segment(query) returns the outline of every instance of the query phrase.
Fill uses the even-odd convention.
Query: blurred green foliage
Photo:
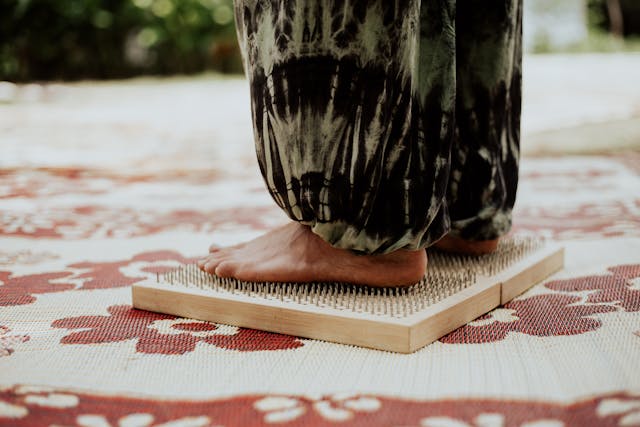
[[[90,78],[118,78],[151,74],[160,75],[193,73],[209,70],[231,73],[243,72],[236,40],[233,18],[233,0],[0,0],[0,81],[66,80]],[[639,50],[640,43],[640,0],[618,0],[624,16],[624,39],[610,37],[608,33],[610,25],[607,8],[607,0],[585,0],[588,12],[589,36],[583,43],[570,47],[569,51],[602,51]],[[542,40],[534,51],[540,52],[551,51]]]
[[[543,32],[537,35],[532,48],[532,53],[587,53],[596,52],[601,53],[624,52],[640,52],[640,0],[592,0],[583,0],[586,13],[587,34],[585,38],[578,42],[560,46],[553,44],[547,33]],[[615,1],[620,9],[623,37],[616,36],[611,32],[612,26],[609,15],[609,7]],[[538,0],[524,0],[532,3]]]
[[[143,74],[181,74],[212,70],[224,72],[242,72],[242,67],[235,36],[232,0],[0,0],[0,80],[25,81],[36,80],[128,77]]]
[[[587,0],[587,19],[590,29],[596,29],[602,31],[607,31],[609,26],[608,21],[607,11],[606,4],[606,0]]]

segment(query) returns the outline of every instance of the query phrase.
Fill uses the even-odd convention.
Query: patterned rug
[[[514,300],[411,355],[401,355],[134,310],[130,304],[130,285],[203,255],[210,243],[231,244],[253,237],[286,219],[267,196],[249,150],[245,161],[231,173],[192,171],[126,173],[88,167],[19,167],[0,170],[0,425],[4,426],[167,427],[282,425],[399,426],[640,426],[640,152],[616,156],[524,158],[514,232],[545,236],[566,245],[566,269]],[[221,149],[216,164],[238,161],[236,153],[227,158]]]

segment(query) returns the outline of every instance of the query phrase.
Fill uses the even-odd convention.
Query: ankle
[[[420,250],[405,250],[401,249],[390,253],[378,256],[385,259],[388,264],[398,267],[397,273],[397,279],[401,286],[411,285],[414,284],[422,279],[426,273],[428,261],[426,251],[422,249]]]
[[[462,238],[448,234],[434,244],[433,246],[442,251],[468,255],[472,255],[476,256],[488,254],[496,251],[499,243],[499,239],[474,241],[462,239]]]

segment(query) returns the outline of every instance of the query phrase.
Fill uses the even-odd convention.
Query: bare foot
[[[202,270],[220,277],[231,277],[245,281],[300,282],[343,282],[375,286],[407,286],[416,283],[424,276],[427,262],[426,252],[422,250],[415,251],[399,250],[388,254],[376,255],[357,255],[349,251],[333,247],[312,232],[309,227],[294,222],[271,231],[266,234],[248,242],[225,248],[214,246],[210,247],[210,254],[197,263]]]
[[[446,235],[434,244],[434,247],[442,251],[468,255],[473,255],[477,256],[495,252],[498,246],[499,239],[480,241],[469,241],[450,235]]]

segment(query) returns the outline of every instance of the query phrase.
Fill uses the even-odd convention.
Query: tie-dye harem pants
[[[293,220],[309,225],[315,233],[334,246],[364,253],[385,253],[402,248],[415,249],[426,247],[448,233],[470,240],[490,240],[509,231],[518,178],[521,90],[521,38],[522,0],[234,0],[239,42],[250,87],[255,142],[260,168],[273,199]]]

